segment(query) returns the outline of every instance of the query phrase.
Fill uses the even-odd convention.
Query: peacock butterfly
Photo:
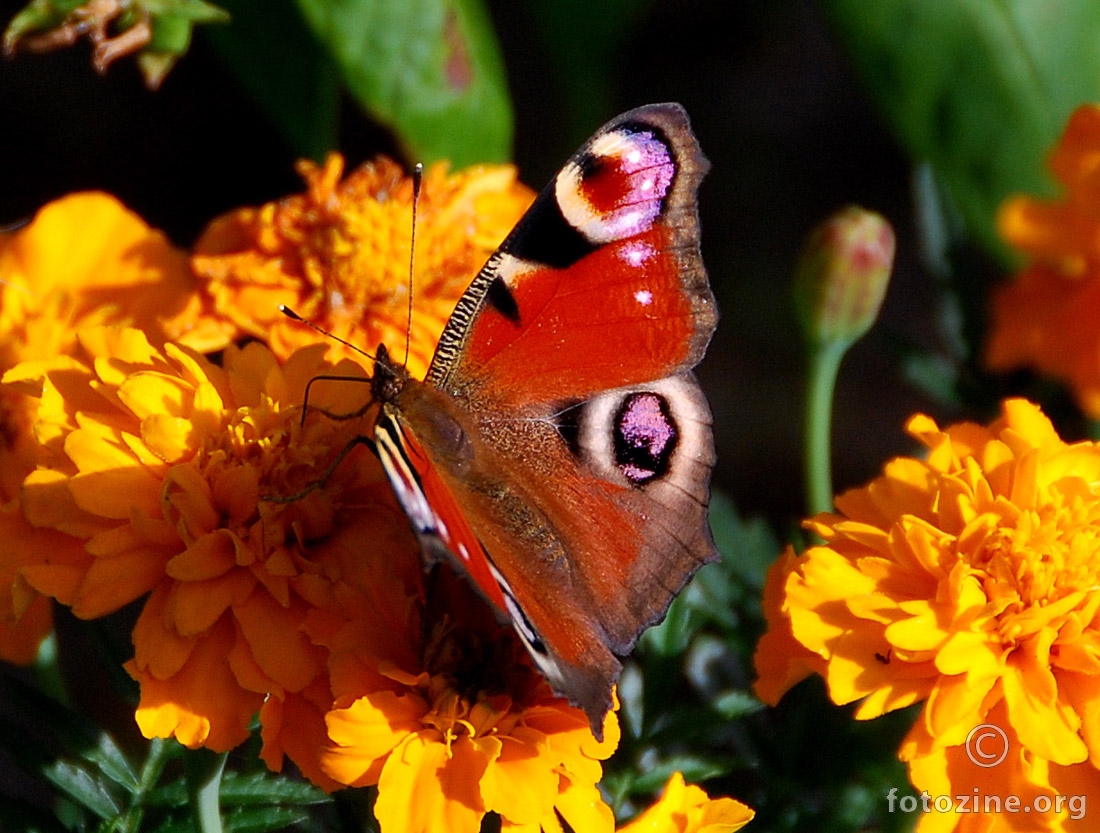
[[[698,568],[717,557],[707,522],[710,474],[715,461],[709,406],[692,374],[716,327],[717,313],[700,255],[696,192],[707,166],[680,104],[657,104],[631,110],[600,128],[564,166],[473,280],[446,324],[425,381],[415,380],[379,346],[372,381],[372,397],[380,403],[373,444],[429,563],[448,561],[471,580],[488,602],[510,623],[555,691],[583,709],[599,738],[621,664],[643,630],[663,617],[673,597]]]

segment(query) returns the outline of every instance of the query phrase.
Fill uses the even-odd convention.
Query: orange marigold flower
[[[379,466],[363,447],[348,446],[362,426],[315,412],[303,425],[300,410],[308,380],[322,371],[363,375],[351,361],[334,368],[323,360],[325,344],[299,351],[282,365],[260,343],[225,350],[224,367],[215,367],[192,350],[169,343],[160,351],[137,329],[94,328],[78,334],[89,363],[66,361],[17,368],[11,373],[27,379],[37,369],[41,395],[34,433],[43,446],[40,466],[25,479],[21,505],[28,523],[42,531],[65,533],[82,546],[58,551],[42,543],[32,547],[18,575],[31,587],[70,606],[79,618],[99,617],[148,594],[133,633],[135,657],[126,667],[142,686],[136,721],[147,736],[175,736],[182,744],[225,750],[245,740],[252,717],[267,699],[304,695],[326,674],[324,650],[311,642],[301,627],[314,606],[328,603],[341,566],[329,552],[373,542],[358,535],[367,516],[393,531],[396,506]],[[363,405],[363,385],[316,385],[310,402],[339,414]],[[416,546],[406,525],[402,544],[411,553]],[[350,447],[355,449],[338,468],[325,472]]]
[[[1064,443],[1037,407],[1023,400],[1007,400],[1000,418],[988,427],[965,423],[942,429],[923,414],[911,418],[907,430],[929,450],[926,459],[898,458],[888,464],[879,479],[836,498],[837,514],[821,514],[808,525],[826,542],[779,564],[784,591],[782,604],[769,607],[769,629],[788,630],[794,641],[771,641],[772,648],[788,644],[808,656],[787,658],[822,670],[835,703],[862,701],[855,715],[862,720],[924,700],[920,723],[927,754],[957,748],[999,705],[1022,750],[1054,767],[1100,766],[1100,596],[1100,560],[1100,443]],[[772,674],[757,682],[757,692],[773,703],[798,676],[776,657],[763,658],[764,642],[757,654],[758,670]]]
[[[497,813],[508,829],[562,831],[559,815],[575,830],[612,832],[615,820],[596,787],[602,773],[601,761],[613,752],[620,738],[614,713],[607,717],[604,742],[596,742],[583,712],[553,695],[547,683],[533,667],[511,629],[496,622],[489,609],[466,583],[445,572],[436,574],[425,605],[409,607],[395,602],[410,591],[376,582],[362,598],[348,598],[352,618],[328,635],[315,630],[314,638],[331,649],[334,708],[325,716],[330,742],[322,754],[321,767],[335,782],[358,786],[378,784],[376,814],[384,831],[478,831],[487,812]]]
[[[27,226],[15,232],[0,232],[0,376],[21,362],[43,361],[74,353],[76,329],[94,324],[121,324],[142,327],[154,340],[179,339],[199,349],[221,348],[226,336],[215,337],[200,314],[200,304],[185,253],[173,247],[164,234],[151,228],[111,196],[100,193],[76,193],[45,205]],[[13,507],[0,520],[6,531],[0,551],[0,659],[29,662],[39,641],[50,629],[49,605],[19,580],[15,571],[25,552],[13,542],[22,539],[26,526]],[[24,477],[35,465],[37,447],[30,427],[38,402],[29,394],[34,385],[0,385],[0,505],[15,498]]]
[[[1001,237],[1028,256],[1030,263],[1009,283],[993,295],[992,324],[985,360],[995,370],[1027,365],[1067,381],[1084,411],[1094,418],[1100,418],[1100,322],[1095,311],[1100,308],[1100,105],[1087,105],[1075,111],[1049,160],[1050,171],[1066,191],[1060,200],[1044,200],[1020,195],[1006,200],[997,216]]]
[[[1065,831],[1069,833],[1083,829],[1088,797],[1100,793],[1100,771],[1088,761],[1063,767],[1040,757],[1022,745],[1008,717],[1003,699],[986,715],[986,725],[978,728],[967,743],[942,748],[928,734],[924,723],[918,722],[901,746],[900,757],[908,763],[911,779],[930,811],[919,813],[918,833],[953,833],[957,831]],[[951,798],[951,809],[947,807],[947,796]]]
[[[306,319],[369,351],[384,343],[401,356],[408,325],[407,308],[412,221],[412,183],[397,164],[383,157],[362,166],[343,179],[344,160],[332,153],[322,167],[306,161],[298,166],[307,184],[307,192],[256,208],[239,209],[212,221],[196,245],[192,264],[220,311],[247,332],[266,339],[277,355],[285,356],[316,339],[316,334],[278,313],[280,303],[293,308]],[[533,199],[533,192],[517,182],[512,166],[480,166],[450,175],[442,162],[427,169],[418,205],[411,344],[408,366],[414,377],[423,378],[442,329],[461,293]],[[346,355],[359,361],[363,359],[350,351]]]
[[[729,798],[710,799],[700,787],[685,784],[682,774],[676,771],[669,779],[659,800],[635,819],[621,828],[619,833],[734,833],[754,818],[754,812],[744,804]]]

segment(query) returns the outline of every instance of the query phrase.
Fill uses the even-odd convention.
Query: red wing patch
[[[390,483],[425,552],[437,559],[448,555],[457,562],[454,566],[467,574],[485,598],[503,615],[509,612],[502,589],[481,543],[471,528],[450,490],[430,462],[424,450],[410,433],[404,430],[396,417],[383,412],[375,427],[375,447]]]

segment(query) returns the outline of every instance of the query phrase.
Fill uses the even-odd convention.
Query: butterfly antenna
[[[408,302],[405,347],[403,363],[407,365],[411,347],[411,334],[413,307],[415,251],[418,206],[422,185],[424,165],[417,162],[412,171],[412,218],[408,288]]]
[[[292,320],[304,324],[320,334],[341,344],[372,361],[375,361],[375,356],[359,347],[306,319],[301,316],[288,306],[280,304],[278,308],[280,312]]]

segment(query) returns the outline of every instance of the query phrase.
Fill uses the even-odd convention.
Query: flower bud
[[[836,213],[815,229],[809,238],[796,269],[794,287],[796,312],[804,332],[812,343],[847,347],[866,332],[877,318],[892,268],[895,249],[895,235],[889,223],[880,215],[854,205]]]

